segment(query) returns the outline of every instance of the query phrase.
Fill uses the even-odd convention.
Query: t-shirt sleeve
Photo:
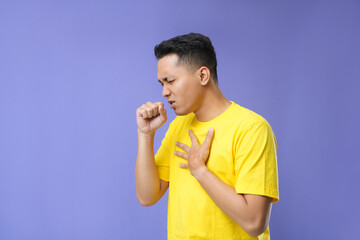
[[[273,202],[277,202],[279,199],[278,180],[277,159],[276,149],[277,145],[275,137],[269,124],[265,120],[263,121],[253,123],[244,130],[240,132],[236,142],[235,165],[235,175],[236,179],[235,188],[237,193],[245,194],[262,195],[273,198]]]
[[[162,180],[169,182],[170,174],[170,158],[171,148],[170,146],[172,141],[171,136],[173,136],[172,130],[173,128],[174,122],[172,122],[169,127],[162,142],[160,147],[155,155],[155,162],[158,170],[159,178]]]

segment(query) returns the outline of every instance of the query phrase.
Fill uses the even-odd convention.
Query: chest
[[[226,183],[234,187],[235,182],[234,161],[234,138],[229,129],[226,131],[220,127],[214,127],[215,132],[213,140],[210,147],[210,152],[206,164],[209,170]],[[175,145],[175,142],[180,142],[191,147],[192,143],[187,129],[174,136],[174,142],[172,143],[170,165],[170,182],[176,184],[177,182],[181,182],[181,184],[194,184],[195,179],[191,175],[189,169],[179,167],[180,164],[187,162],[188,161],[173,154],[176,151],[183,152],[183,150]],[[200,145],[202,145],[206,136],[208,129],[192,129]]]

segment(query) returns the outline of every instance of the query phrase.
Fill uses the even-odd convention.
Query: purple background
[[[164,101],[156,75],[156,61],[152,48],[162,40],[184,33],[199,32],[211,37],[217,53],[220,88],[228,98],[264,116],[272,126],[277,137],[280,190],[280,203],[274,204],[270,223],[272,239],[356,239],[360,236],[359,223],[359,172],[360,96],[360,1],[255,1],[236,1],[0,1],[0,239],[9,240],[35,239],[39,240],[60,239],[166,239],[167,195],[154,207],[144,208],[136,201],[134,175],[137,141],[135,113],[137,107],[147,101]],[[169,122],[157,133],[156,144],[158,148]],[[169,121],[176,116],[167,105]]]

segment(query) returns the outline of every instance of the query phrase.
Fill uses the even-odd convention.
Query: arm
[[[268,197],[256,195],[245,195],[236,193],[235,189],[223,182],[207,168],[205,164],[208,158],[211,144],[213,137],[214,131],[210,129],[202,145],[200,146],[196,137],[190,129],[189,133],[192,143],[191,147],[181,143],[176,143],[178,147],[182,148],[185,152],[175,152],[176,155],[188,160],[188,162],[179,166],[182,167],[189,168],[191,173],[199,182],[204,189],[221,210],[230,218],[245,230],[250,236],[257,236],[264,232],[267,228],[270,216],[272,199]]]
[[[137,198],[141,205],[148,206],[155,204],[165,193],[168,187],[168,182],[160,180],[154,158],[154,138],[156,130],[162,126],[167,120],[166,113],[162,103],[152,103],[148,102],[137,109],[138,140],[138,150],[135,168],[135,178]]]
[[[198,181],[211,198],[222,211],[230,218],[240,226],[251,236],[255,237],[263,233],[266,229],[268,225],[270,217],[272,198],[256,195],[237,194],[234,188],[224,183],[205,166],[196,170],[193,175]]]

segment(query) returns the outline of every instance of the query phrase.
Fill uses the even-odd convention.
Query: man
[[[261,116],[226,99],[219,88],[217,80],[217,62],[215,52],[210,39],[200,34],[191,33],[164,41],[155,47],[155,54],[158,60],[158,79],[163,88],[162,94],[178,116],[177,116],[170,126],[155,157],[153,144],[155,132],[167,121],[166,111],[162,102],[148,102],[137,109],[138,141],[138,151],[135,169],[135,175],[137,198],[142,205],[147,206],[155,204],[169,188],[168,217],[168,239],[270,239],[268,226],[272,203],[279,200],[277,173],[276,140],[270,126]]]

